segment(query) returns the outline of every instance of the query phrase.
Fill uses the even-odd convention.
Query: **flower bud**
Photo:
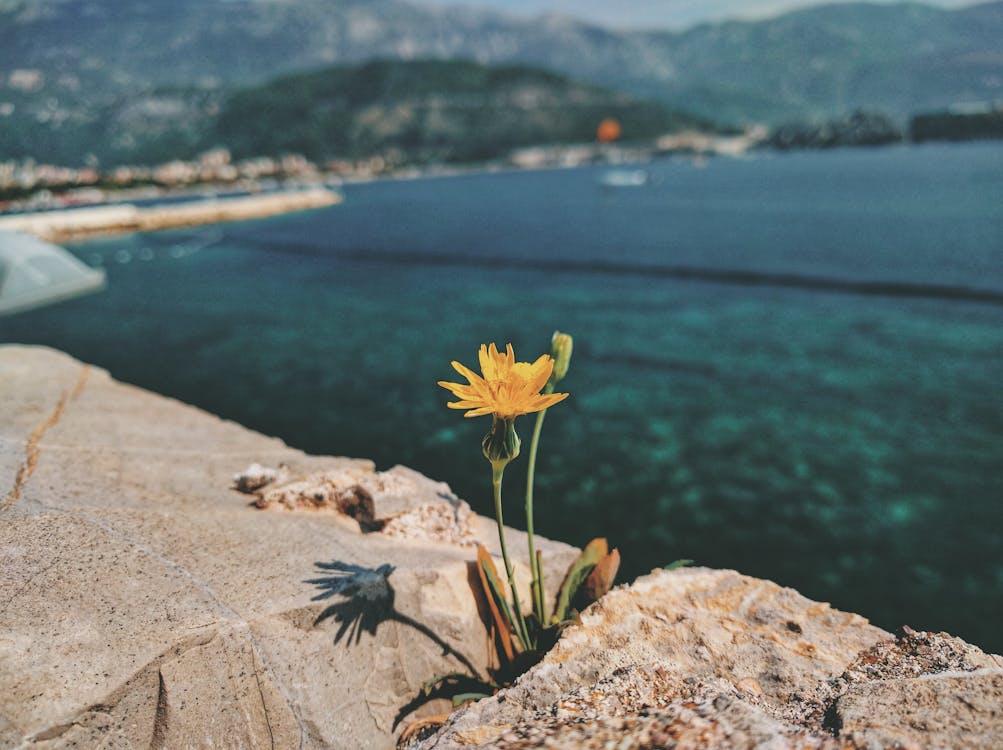
[[[555,331],[552,338],[551,351],[551,356],[555,362],[553,370],[548,383],[554,385],[566,376],[569,366],[573,348],[573,338],[568,334]]]
[[[490,431],[486,434],[482,442],[483,455],[495,466],[504,466],[519,455],[521,442],[514,428],[514,419],[496,418],[493,421]]]

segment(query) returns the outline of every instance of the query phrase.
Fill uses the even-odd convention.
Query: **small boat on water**
[[[648,171],[644,169],[614,169],[604,172],[601,176],[599,182],[604,187],[611,188],[638,187],[646,185],[650,182],[651,177]]]

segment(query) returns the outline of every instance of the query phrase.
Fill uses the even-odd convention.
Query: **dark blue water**
[[[348,185],[343,206],[264,221],[83,243],[73,248],[84,260],[107,267],[110,287],[104,293],[0,321],[0,340],[50,344],[109,369],[116,377],[189,401],[313,452],[373,457],[383,467],[402,462],[449,482],[481,512],[490,511],[489,474],[478,445],[488,420],[465,420],[442,406],[449,396],[434,381],[452,377],[451,358],[473,363],[480,342],[512,342],[524,360],[543,352],[555,327],[575,335],[575,356],[566,385],[573,395],[548,416],[539,468],[537,526],[544,534],[579,544],[603,534],[621,548],[627,577],[682,557],[773,579],[885,625],[949,630],[989,649],[1003,650],[1003,324],[1003,144],[820,152],[711,162],[702,169],[682,160],[656,163],[648,187],[602,189],[599,168]],[[519,462],[510,467],[508,521],[520,525]]]

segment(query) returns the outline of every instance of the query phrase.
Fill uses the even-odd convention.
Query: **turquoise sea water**
[[[101,294],[1,320],[0,340],[49,344],[111,370],[113,376],[196,404],[312,452],[373,457],[382,468],[402,462],[448,482],[480,512],[490,512],[489,471],[478,446],[488,420],[465,420],[442,406],[449,396],[434,381],[453,378],[451,358],[472,364],[481,341],[512,342],[525,360],[543,352],[555,327],[574,334],[577,346],[567,385],[573,396],[548,415],[538,475],[538,531],[579,545],[600,534],[622,549],[626,578],[683,557],[768,578],[867,616],[882,626],[949,630],[991,650],[1003,651],[1003,164],[1003,144],[838,151],[711,161],[702,169],[682,159],[656,162],[648,186],[613,190],[600,187],[601,168],[468,176],[346,186],[343,206],[270,220],[81,243],[72,251],[108,270],[109,288]],[[522,462],[516,462],[507,473],[508,522],[521,526]]]

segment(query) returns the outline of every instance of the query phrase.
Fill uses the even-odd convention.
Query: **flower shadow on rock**
[[[325,608],[314,621],[314,626],[331,617],[341,625],[335,638],[335,644],[339,643],[347,636],[346,645],[359,644],[363,630],[374,636],[382,623],[391,620],[416,630],[431,640],[441,648],[443,656],[452,656],[472,675],[477,676],[478,672],[466,656],[457,651],[427,626],[396,610],[394,590],[390,583],[389,578],[396,568],[390,564],[384,564],[375,569],[339,561],[314,563],[318,569],[332,575],[306,580],[322,590],[311,599],[317,602],[338,595],[346,598]]]
[[[322,589],[311,601],[324,600],[336,595],[344,596],[344,600],[328,606],[319,614],[314,623],[316,625],[332,617],[341,625],[334,642],[338,643],[348,634],[348,644],[359,642],[363,630],[375,636],[378,626],[387,619],[393,619],[395,593],[388,580],[395,569],[394,565],[384,564],[377,568],[369,568],[345,562],[335,561],[329,563],[315,563],[316,567],[334,574],[305,581]]]

